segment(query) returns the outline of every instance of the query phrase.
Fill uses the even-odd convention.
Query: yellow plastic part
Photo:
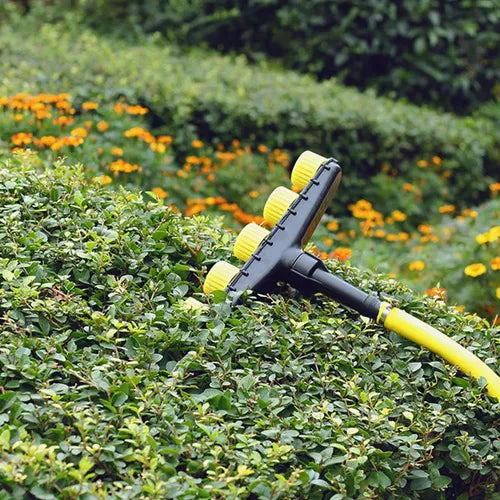
[[[235,256],[243,261],[247,261],[260,244],[268,235],[269,231],[253,222],[244,227],[238,236],[236,240],[233,252]]]
[[[266,202],[263,213],[265,219],[270,223],[274,225],[278,222],[298,196],[298,194],[287,188],[280,186],[273,191]]]
[[[296,162],[291,175],[292,185],[302,190],[309,182],[323,162],[325,162],[327,158],[310,151],[304,151],[299,157]]]
[[[239,269],[231,264],[224,261],[218,261],[211,269],[207,275],[203,287],[203,291],[207,294],[217,290],[225,290],[233,278],[239,273]]]
[[[487,389],[490,395],[500,400],[500,377],[491,369],[471,352],[450,338],[429,325],[399,309],[395,308],[389,312],[384,322],[385,327],[429,349],[457,367],[468,375],[476,378],[483,377],[487,380]]]

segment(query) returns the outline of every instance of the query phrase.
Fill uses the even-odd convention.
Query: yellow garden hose
[[[385,327],[408,339],[413,341],[429,349],[457,367],[466,374],[477,378],[484,377],[487,382],[487,389],[489,394],[500,401],[500,377],[490,368],[473,354],[455,341],[429,325],[405,312],[397,308],[392,308],[386,303],[382,303],[377,321],[382,319]]]

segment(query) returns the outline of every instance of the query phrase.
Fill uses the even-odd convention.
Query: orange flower
[[[433,155],[432,160],[434,164],[439,166],[440,164],[441,166],[442,160],[439,156],[434,156]]]
[[[474,210],[468,209],[467,208],[462,210],[462,214],[465,216],[468,216],[472,218],[476,218],[478,214],[478,212]]]
[[[173,139],[172,138],[171,136],[165,135],[160,135],[159,137],[158,135],[157,142],[158,142],[162,144],[171,144]]]
[[[336,258],[341,261],[344,262],[351,257],[353,251],[349,248],[343,247],[338,247],[338,248],[334,250],[331,254],[332,257]]]
[[[490,185],[489,188],[492,193],[496,193],[500,191],[500,182],[496,182],[496,183]]]
[[[198,149],[202,148],[203,146],[203,142],[199,140],[193,140],[191,144],[193,148]]]
[[[464,269],[464,273],[468,276],[472,277],[476,277],[486,273],[487,270],[483,263],[474,263],[469,265]]]
[[[422,271],[425,267],[425,262],[421,260],[417,260],[412,262],[409,264],[409,270],[412,271]]]
[[[260,144],[259,146],[258,144],[257,150],[261,153],[267,153],[268,149],[267,146],[263,145],[264,144]]]
[[[156,194],[160,199],[163,199],[167,197],[169,193],[160,187],[156,187],[152,189],[152,192]]]
[[[109,125],[106,121],[102,120],[103,121],[99,121],[97,125],[97,129],[101,132],[102,132],[106,131],[109,127]]]
[[[414,186],[412,184],[408,183],[404,183],[403,186],[403,190],[407,192],[410,192],[414,190]]]
[[[339,223],[335,220],[328,222],[326,227],[327,227],[328,230],[333,231],[337,231],[339,228]]]
[[[95,176],[94,181],[102,185],[104,185],[108,184],[112,182],[112,178],[110,176],[106,175],[102,175],[97,177],[96,178]]]
[[[111,150],[111,154],[115,156],[122,156],[123,154],[123,149],[119,147],[113,147]]]
[[[451,204],[447,205],[444,205],[440,207],[439,208],[439,212],[443,214],[446,213],[453,213],[455,210],[455,206]]]
[[[135,115],[143,115],[147,113],[149,111],[148,108],[138,105],[134,105],[136,106],[127,106],[126,105],[125,110],[128,114]]]
[[[432,227],[428,224],[427,223],[423,223],[419,225],[418,225],[417,229],[422,233],[425,234],[429,234],[433,231]]]
[[[89,134],[88,133],[86,129],[81,127],[77,127],[71,131],[71,135],[73,136],[80,137],[85,137]]]
[[[328,246],[332,246],[334,242],[333,238],[329,237],[325,237],[324,239],[323,237],[323,242]]]
[[[130,163],[122,159],[118,159],[111,163],[110,167],[111,171],[115,172],[119,172],[130,173],[136,171],[140,171],[141,169],[138,165],[134,164],[130,164]]]
[[[113,107],[114,112],[117,114],[123,114],[123,113],[125,110],[126,106],[122,103],[118,102]]]
[[[405,221],[407,218],[406,214],[398,210],[394,210],[391,215],[394,220],[399,222],[401,221]]]
[[[38,146],[45,147],[49,147],[53,145],[56,142],[57,138],[53,136],[43,136],[39,139],[35,139],[34,143]]]
[[[259,196],[259,192],[255,190],[253,190],[249,192],[249,196],[254,199],[258,197]]]
[[[64,116],[61,116],[52,120],[53,124],[59,125],[63,126],[71,124],[74,122],[74,118],[66,116],[62,115]]]
[[[417,166],[421,168],[429,167],[427,166],[429,165],[428,161],[424,160],[420,160],[417,162]]]
[[[446,299],[446,288],[434,287],[433,288],[426,290],[425,293],[428,296],[434,297],[438,297],[444,300]]]
[[[493,271],[494,270],[500,270],[500,256],[497,256],[490,261],[490,265]]]
[[[18,133],[13,135],[11,139],[12,139],[13,144],[16,146],[21,146],[30,144],[32,141],[33,134],[31,133],[20,132]]]
[[[165,153],[166,149],[165,144],[155,142],[150,144],[150,148],[154,151],[160,153]]]
[[[86,111],[98,109],[99,105],[98,103],[90,101],[86,102],[85,101],[82,105],[82,109]]]

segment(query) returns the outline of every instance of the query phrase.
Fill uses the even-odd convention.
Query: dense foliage
[[[493,97],[500,74],[498,55],[500,44],[500,12],[496,0],[442,2],[437,0],[407,0],[396,2],[389,0],[324,1],[320,0],[243,0],[207,1],[151,0],[143,1],[113,0],[52,0],[30,3],[49,19],[59,18],[70,9],[79,13],[81,22],[107,33],[111,23],[123,37],[136,36],[140,33],[160,32],[182,44],[207,43],[218,49],[243,51],[255,58],[260,52],[269,55],[291,68],[314,73],[322,78],[334,76],[346,83],[363,88],[374,87],[385,93],[393,92],[396,96],[404,96],[417,103],[429,103],[463,111]]]
[[[181,54],[175,46],[159,46],[151,42],[133,45],[96,36],[90,32],[71,32],[71,27],[45,25],[39,28],[32,19],[23,25],[3,25],[0,34],[1,57],[0,72],[3,76],[0,93],[8,96],[22,91],[37,92],[71,92],[77,107],[85,100],[108,100],[122,96],[130,102],[146,105],[152,112],[154,125],[175,136],[177,152],[188,152],[193,139],[229,144],[236,137],[255,147],[260,144],[287,149],[293,155],[308,149],[336,156],[344,168],[344,188],[339,194],[339,200],[346,205],[355,197],[367,198],[370,190],[368,179],[378,173],[384,164],[396,169],[411,182],[420,175],[415,170],[415,162],[438,155],[452,177],[446,191],[458,206],[477,202],[486,192],[498,158],[498,145],[491,120],[463,119],[349,89],[330,81],[319,84],[306,76],[249,65],[243,58],[232,58],[201,52]],[[390,186],[395,197],[401,190],[401,185],[395,183]]]
[[[463,494],[473,498],[492,493],[499,476],[499,403],[493,403],[477,385],[426,351],[391,334],[334,303],[318,297],[306,299],[284,290],[266,300],[251,299],[231,313],[221,294],[213,297],[208,312],[195,313],[184,310],[184,300],[191,295],[199,297],[200,280],[215,259],[228,258],[231,239],[220,227],[204,218],[182,218],[157,202],[126,191],[110,192],[84,180],[82,170],[60,162],[45,168],[33,166],[30,154],[0,164],[0,387],[0,481],[3,497],[68,498],[134,497],[319,498],[325,494],[332,498],[383,497],[388,498],[443,498]],[[397,282],[330,261],[328,265],[339,275],[371,292],[386,296],[469,347],[498,370],[495,336],[499,331],[473,315],[465,318],[435,299],[419,299]]]

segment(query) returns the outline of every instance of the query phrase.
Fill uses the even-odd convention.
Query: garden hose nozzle
[[[216,263],[207,275],[203,289],[208,294],[216,290],[225,290],[236,305],[245,291],[250,290],[254,293],[268,293],[280,282],[287,282],[300,291],[308,293],[322,293],[372,319],[381,323],[389,329],[431,350],[459,368],[467,374],[476,378],[485,377],[489,394],[500,399],[500,378],[485,364],[469,351],[442,333],[410,315],[347,283],[330,272],[320,258],[303,250],[336,192],[342,176],[340,166],[334,158],[328,159],[310,151],[304,151],[297,160],[291,175],[293,186],[302,190],[298,193],[284,187],[278,187],[272,192],[264,208],[264,219],[274,226],[270,232],[254,223],[246,226],[237,238],[234,249],[234,255],[244,262],[241,270],[225,261]]]

